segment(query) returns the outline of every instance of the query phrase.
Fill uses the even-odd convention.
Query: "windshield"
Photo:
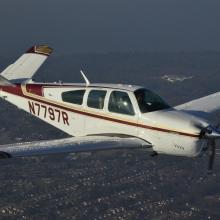
[[[134,92],[136,98],[141,112],[143,113],[155,111],[166,109],[171,107],[166,103],[157,95],[149,90],[145,89],[139,89]]]

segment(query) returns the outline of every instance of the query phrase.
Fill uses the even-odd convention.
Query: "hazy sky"
[[[55,49],[57,54],[85,52],[133,51],[140,50],[160,51],[182,50],[220,50],[220,0],[16,0],[0,0],[0,25],[1,29],[0,34],[0,55],[14,53],[19,53],[31,45],[36,44],[49,44]]]

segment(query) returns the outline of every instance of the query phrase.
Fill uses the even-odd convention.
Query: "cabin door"
[[[97,105],[91,105],[90,101],[92,94],[96,90],[91,90],[88,96],[87,106],[95,113],[90,116],[85,116],[85,122],[86,130],[87,134],[113,134],[137,136],[137,117],[135,113],[131,97],[130,98],[129,93],[122,91],[114,91],[109,92],[102,90],[99,95],[100,95],[99,98],[97,98]],[[101,95],[103,104],[98,104],[98,100],[101,100]]]

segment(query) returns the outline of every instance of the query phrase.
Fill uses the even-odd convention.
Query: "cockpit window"
[[[130,115],[134,115],[134,112],[132,104],[130,99],[127,93],[125,92],[117,91],[113,91],[111,94],[109,99],[109,103],[108,108],[110,112],[113,112],[123,114]]]
[[[143,113],[156,111],[166,109],[171,107],[166,103],[157,95],[149,90],[145,89],[139,89],[134,92],[136,98],[141,112]]]

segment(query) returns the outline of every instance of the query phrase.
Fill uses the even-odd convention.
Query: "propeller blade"
[[[209,142],[209,160],[208,171],[211,172],[212,172],[214,161],[215,157],[216,145],[215,139],[210,139]]]

